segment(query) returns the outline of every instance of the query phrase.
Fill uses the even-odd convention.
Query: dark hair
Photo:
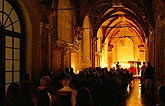
[[[20,105],[21,103],[21,94],[19,93],[21,93],[20,89],[20,85],[16,83],[12,83],[8,86],[5,100],[6,101],[6,105],[17,106],[15,105]]]
[[[149,62],[146,63],[148,64],[146,65],[151,66],[151,63]]]
[[[20,93],[20,86],[16,83],[11,83],[8,87],[7,91],[7,95],[5,96],[10,96],[12,98],[16,97],[17,99],[17,96],[21,96],[19,95]]]
[[[163,85],[159,87],[158,94],[159,92],[159,97],[162,101],[163,104],[165,104],[165,85]]]

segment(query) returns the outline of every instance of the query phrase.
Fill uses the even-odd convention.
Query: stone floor
[[[140,80],[138,79],[134,79],[134,81],[132,83],[131,90],[128,89],[128,93],[125,98],[124,98],[120,104],[120,106],[155,106],[154,99],[154,97],[147,97],[141,94],[141,87],[139,86]]]

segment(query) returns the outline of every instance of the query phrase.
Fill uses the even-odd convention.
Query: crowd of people
[[[10,97],[10,98],[6,98],[6,106],[11,106],[12,102],[14,101],[16,103],[12,105],[15,106],[105,106],[109,104],[113,104],[115,105],[120,99],[121,95],[125,95],[127,90],[127,86],[130,82],[132,80],[131,75],[126,69],[115,70],[111,67],[110,71],[106,68],[99,68],[101,67],[93,68],[87,68],[81,71],[77,74],[74,73],[73,68],[66,67],[64,71],[62,71],[58,74],[54,74],[44,75],[40,78],[39,84],[37,86],[33,86],[33,82],[32,84],[30,83],[24,84],[24,91],[26,87],[26,95],[22,96],[23,97],[19,96],[22,94],[18,89],[22,88],[19,84],[15,83],[11,84],[9,88],[13,90],[7,91],[7,97]],[[17,100],[12,100],[11,99],[11,94],[15,98],[16,95],[22,98],[17,98]],[[70,99],[66,103],[67,98]],[[15,90],[17,90],[17,94],[16,92]]]
[[[73,68],[71,67],[66,67],[64,71],[62,71],[59,73],[54,73],[43,75],[40,79],[38,86],[34,86],[32,82],[29,83],[29,81],[21,86],[20,85],[16,83],[12,83],[8,88],[7,94],[5,99],[6,101],[6,106],[118,106],[118,104],[127,93],[128,84],[129,85],[131,85],[133,78],[133,73],[127,69],[119,68],[120,67],[110,69],[97,67],[95,68],[87,68],[81,71],[80,70],[78,74],[75,74]],[[147,66],[143,62],[143,66],[141,68],[141,82],[144,88],[145,92],[146,95],[150,95],[152,93],[153,81],[154,74],[154,70],[150,63],[148,61]],[[25,90],[20,90],[22,88]]]

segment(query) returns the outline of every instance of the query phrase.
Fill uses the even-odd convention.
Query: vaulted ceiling
[[[113,29],[117,27],[120,28],[125,27],[129,27],[130,31],[131,31],[138,34],[136,35],[141,35],[141,36],[143,40],[147,37],[149,36],[150,30],[152,27],[153,29],[155,24],[154,20],[154,16],[153,1],[155,0],[70,0],[71,4],[73,7],[76,13],[76,17],[77,25],[81,27],[83,24],[84,17],[88,15],[90,19],[92,26],[93,32],[93,36],[97,36],[97,32],[100,27],[104,27],[104,31],[105,37],[108,36],[108,32],[114,31],[113,34],[120,32],[120,30],[115,30]],[[38,2],[43,3],[50,7],[52,4],[53,1],[56,5],[56,9],[58,6],[58,0],[38,0]]]
[[[152,27],[154,27],[154,14],[152,6],[153,4],[153,0],[71,0],[75,7],[77,11],[77,22],[81,25],[82,25],[83,19],[87,14],[90,18],[92,23],[93,32],[95,36],[97,32],[100,27],[104,27],[105,30],[104,31],[105,36],[107,36],[106,33],[111,31],[112,30],[117,27],[130,27],[130,31],[131,30],[138,34],[142,36],[143,40],[146,38],[144,36],[148,37],[149,35],[149,29]],[[115,30],[114,33],[114,34],[121,31],[118,30]],[[125,22],[122,20],[125,19]]]

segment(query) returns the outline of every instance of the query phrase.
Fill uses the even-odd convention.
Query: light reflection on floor
[[[133,83],[132,81],[132,85],[131,89],[128,89],[128,96],[127,94],[126,98],[124,102],[126,103],[122,103],[122,105],[120,106],[155,106],[154,102],[153,104],[154,100],[154,99],[150,97],[145,97],[145,96],[141,94],[141,89],[140,84],[139,86],[140,80],[138,79],[134,79]]]

